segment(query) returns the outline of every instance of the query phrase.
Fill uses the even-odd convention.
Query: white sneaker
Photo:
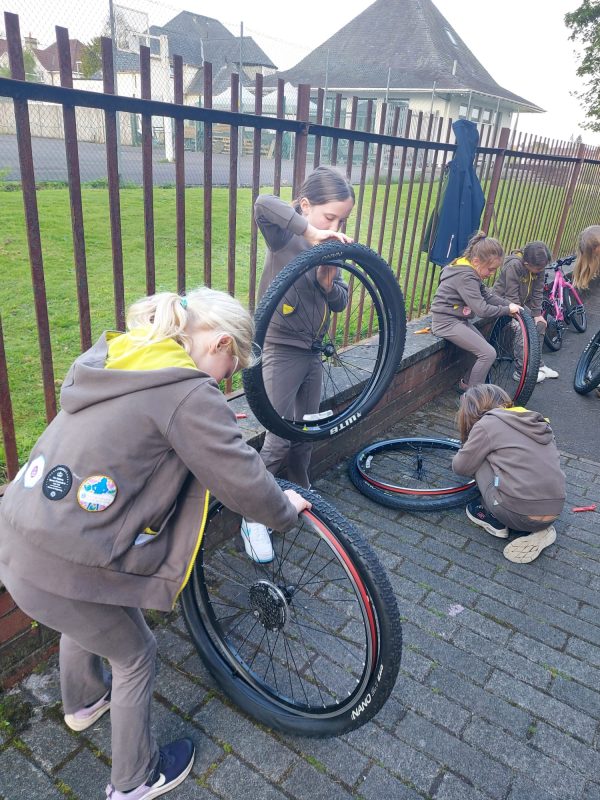
[[[554,543],[556,539],[556,530],[552,524],[546,528],[538,532],[516,538],[505,547],[503,552],[506,559],[514,563],[529,563],[534,560],[539,556],[543,549]]]
[[[540,368],[536,379],[536,383],[540,383],[544,381],[547,377],[546,373],[542,371],[542,368]]]
[[[555,370],[546,365],[542,365],[538,371],[544,374],[546,378],[559,378],[559,373]]]
[[[242,519],[241,527],[240,531],[247,555],[254,561],[258,563],[267,563],[272,561],[274,557],[274,553],[268,528],[264,525],[260,523]]]

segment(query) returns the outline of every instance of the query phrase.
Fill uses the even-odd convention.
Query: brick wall
[[[414,331],[423,327],[423,319],[408,324],[406,347],[402,363],[386,394],[375,409],[360,423],[339,434],[317,444],[314,449],[311,470],[316,477],[372,441],[382,432],[441,392],[448,391],[457,381],[465,367],[465,354],[452,345],[443,342],[430,335],[416,335]],[[0,583],[0,688],[6,688],[29,671],[57,646],[58,634],[34,623],[18,609],[4,587]],[[256,422],[242,395],[231,400],[234,411],[249,415],[241,424],[245,438],[251,445],[259,448],[264,436],[264,429]]]

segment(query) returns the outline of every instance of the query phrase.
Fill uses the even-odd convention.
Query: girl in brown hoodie
[[[466,517],[492,535],[501,538],[509,538],[509,529],[524,534],[504,547],[504,555],[509,561],[527,563],[534,560],[543,549],[556,541],[556,531],[552,523],[562,511],[565,497],[565,477],[560,468],[558,452],[552,430],[546,419],[537,412],[514,406],[507,393],[495,384],[481,384],[467,390],[461,399],[457,420],[462,446],[452,461],[453,470],[460,475],[474,476],[481,493],[481,501],[469,503],[466,508]]]
[[[432,331],[434,335],[444,338],[474,355],[476,360],[472,368],[468,370],[459,383],[459,392],[484,381],[496,357],[495,349],[471,322],[475,316],[485,319],[492,319],[505,315],[515,315],[520,310],[520,306],[496,295],[482,281],[493,275],[503,262],[504,251],[500,242],[479,231],[470,240],[461,258],[457,259],[443,269],[438,287],[431,307],[432,317]]]

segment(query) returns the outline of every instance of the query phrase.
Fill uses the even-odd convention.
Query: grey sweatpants
[[[144,783],[158,762],[158,748],[151,730],[151,707],[155,665],[156,642],[139,609],[71,600],[45,592],[12,575],[8,590],[19,607],[29,616],[48,627],[61,632],[59,659],[61,692],[65,714],[70,714],[98,700],[107,690],[102,658],[107,658],[112,668],[111,707],[110,711],[112,755],[111,784],[120,791],[128,791]]]
[[[475,355],[476,361],[472,368],[465,373],[463,380],[469,387],[484,383],[487,376],[496,358],[496,352],[493,346],[488,342],[480,331],[469,321],[456,318],[442,321],[436,320],[432,322],[432,331],[434,335],[448,340],[460,348]]]
[[[541,530],[551,525],[556,516],[552,519],[545,521],[533,519],[529,516],[509,510],[502,505],[494,483],[495,477],[493,469],[486,460],[477,471],[475,477],[485,509],[510,529],[521,531],[534,532]],[[532,516],[543,516],[543,514],[536,513]]]
[[[309,350],[291,346],[266,344],[262,356],[263,378],[266,390],[273,406],[280,415],[290,419],[301,420],[304,414],[315,413],[319,410],[323,370],[320,355]],[[308,473],[312,449],[311,442],[292,442],[267,431],[260,454],[267,468],[272,474],[278,475],[285,467],[287,478],[305,488],[309,487],[310,483]]]

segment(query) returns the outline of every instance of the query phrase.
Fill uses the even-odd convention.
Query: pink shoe
[[[64,720],[67,726],[72,730],[80,732],[87,729],[92,725],[105,713],[110,709],[110,698],[111,692],[109,689],[106,694],[93,704],[77,711],[72,714],[64,714]]]

